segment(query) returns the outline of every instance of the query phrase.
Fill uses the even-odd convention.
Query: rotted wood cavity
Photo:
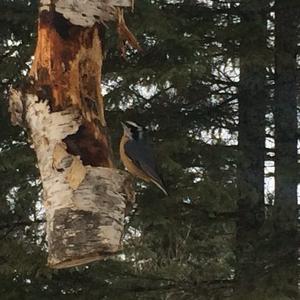
[[[38,35],[38,41],[35,53],[35,59],[30,74],[34,79],[36,89],[40,99],[48,99],[51,111],[60,111],[69,107],[77,108],[81,112],[83,119],[83,123],[79,131],[70,137],[66,137],[65,141],[71,154],[80,154],[84,165],[112,167],[112,158],[108,139],[106,135],[106,124],[104,116],[104,109],[103,98],[101,93],[102,46],[99,37],[101,34],[101,28],[97,23],[91,27],[86,28],[72,24],[60,14],[53,10],[47,11],[42,11],[40,15]],[[73,151],[74,147],[78,150]]]

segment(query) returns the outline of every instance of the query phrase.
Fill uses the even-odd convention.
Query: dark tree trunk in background
[[[276,147],[275,168],[275,200],[277,224],[282,230],[294,230],[296,225],[297,199],[297,115],[296,88],[296,63],[297,43],[296,26],[297,22],[294,5],[295,6],[296,1],[288,1],[280,0],[276,2],[276,16],[275,37],[276,41],[275,50],[275,99],[274,106],[275,128],[275,143]]]
[[[240,72],[239,95],[239,152],[240,154],[238,162],[238,185],[239,195],[238,204],[239,218],[237,224],[237,277],[239,285],[243,288],[251,289],[255,279],[259,260],[257,250],[257,241],[260,228],[264,220],[264,159],[265,137],[265,119],[267,94],[266,89],[266,10],[268,1],[255,0],[255,1],[246,0],[241,3],[241,20],[243,28],[240,39]]]
[[[278,247],[277,249],[278,273],[283,275],[281,281],[286,280],[286,284],[293,285],[297,294],[297,247],[296,243],[297,235],[297,167],[297,112],[296,89],[296,64],[297,42],[297,26],[299,14],[299,1],[293,0],[288,1],[284,0],[277,0],[275,8],[276,23],[275,26],[275,96],[274,107],[275,129],[275,202],[274,225]]]

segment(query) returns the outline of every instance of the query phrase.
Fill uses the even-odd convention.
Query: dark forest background
[[[125,60],[120,56],[114,24],[106,28],[104,73],[103,85],[105,93],[106,115],[115,155],[116,164],[120,166],[118,154],[118,142],[122,133],[119,121],[132,120],[147,126],[149,141],[153,141],[160,168],[171,195],[167,198],[155,187],[139,183],[137,187],[137,204],[128,219],[123,252],[112,259],[66,270],[50,270],[46,265],[47,248],[44,233],[44,218],[39,177],[34,154],[23,130],[10,125],[8,110],[9,87],[22,84],[29,69],[36,41],[38,1],[20,0],[0,0],[0,300],[63,299],[143,300],[234,299],[279,300],[298,299],[298,216],[297,187],[299,179],[298,151],[299,87],[300,4],[298,0],[244,0],[238,1],[206,0],[136,0],[134,13],[128,12],[126,16],[129,27],[136,36],[144,50],[141,54],[129,49]]]

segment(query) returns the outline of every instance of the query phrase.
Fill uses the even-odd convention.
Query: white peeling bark
[[[46,226],[48,245],[48,263],[51,267],[58,268],[70,267],[97,260],[121,250],[122,238],[126,206],[129,202],[134,200],[134,195],[130,193],[130,180],[127,173],[116,169],[99,167],[84,166],[79,157],[71,155],[66,151],[66,145],[62,142],[65,137],[76,132],[81,124],[82,119],[77,111],[72,109],[51,113],[46,101],[40,102],[37,96],[30,94],[23,95],[21,99],[21,93],[13,91],[10,102],[10,108],[14,120],[18,119],[20,124],[21,115],[23,111],[22,107],[25,106],[25,122],[29,130],[33,145],[36,153],[43,186],[44,198],[44,204],[46,211]]]
[[[99,22],[104,23],[116,20],[116,7],[133,7],[134,0],[73,0],[56,0],[54,6],[55,4],[55,11],[61,14],[68,20],[73,24],[85,27],[90,27]],[[52,1],[48,0],[42,0],[40,10],[50,10],[50,6]]]

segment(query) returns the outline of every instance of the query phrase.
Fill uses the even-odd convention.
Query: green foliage
[[[126,14],[128,26],[136,36],[144,51],[129,50],[125,61],[118,54],[114,25],[107,30],[105,39],[106,59],[103,67],[105,92],[106,114],[116,160],[121,129],[120,121],[132,120],[147,126],[149,139],[154,145],[160,170],[171,196],[166,198],[156,187],[139,182],[136,187],[138,201],[130,216],[126,225],[124,252],[114,258],[83,267],[66,270],[50,270],[46,265],[46,248],[41,200],[41,190],[33,152],[29,147],[26,134],[21,129],[10,126],[7,105],[9,86],[21,85],[30,65],[36,37],[37,1],[15,0],[0,0],[0,126],[0,298],[6,300],[57,299],[150,300],[223,299],[231,297],[235,299],[246,299],[244,287],[235,285],[234,277],[237,271],[235,242],[237,211],[236,165],[241,156],[237,150],[238,87],[239,49],[239,38],[254,29],[240,23],[239,2],[212,1],[212,5],[196,1],[136,0],[135,12]],[[284,282],[280,276],[271,276],[258,273],[257,285],[248,299],[295,299],[295,285]],[[272,249],[277,247],[269,236],[272,226],[267,225],[257,233],[261,241],[258,246],[259,251],[272,258]],[[284,270],[295,271],[284,267],[280,274],[284,274]],[[267,266],[272,271],[272,260]],[[249,83],[255,85],[256,77]]]

